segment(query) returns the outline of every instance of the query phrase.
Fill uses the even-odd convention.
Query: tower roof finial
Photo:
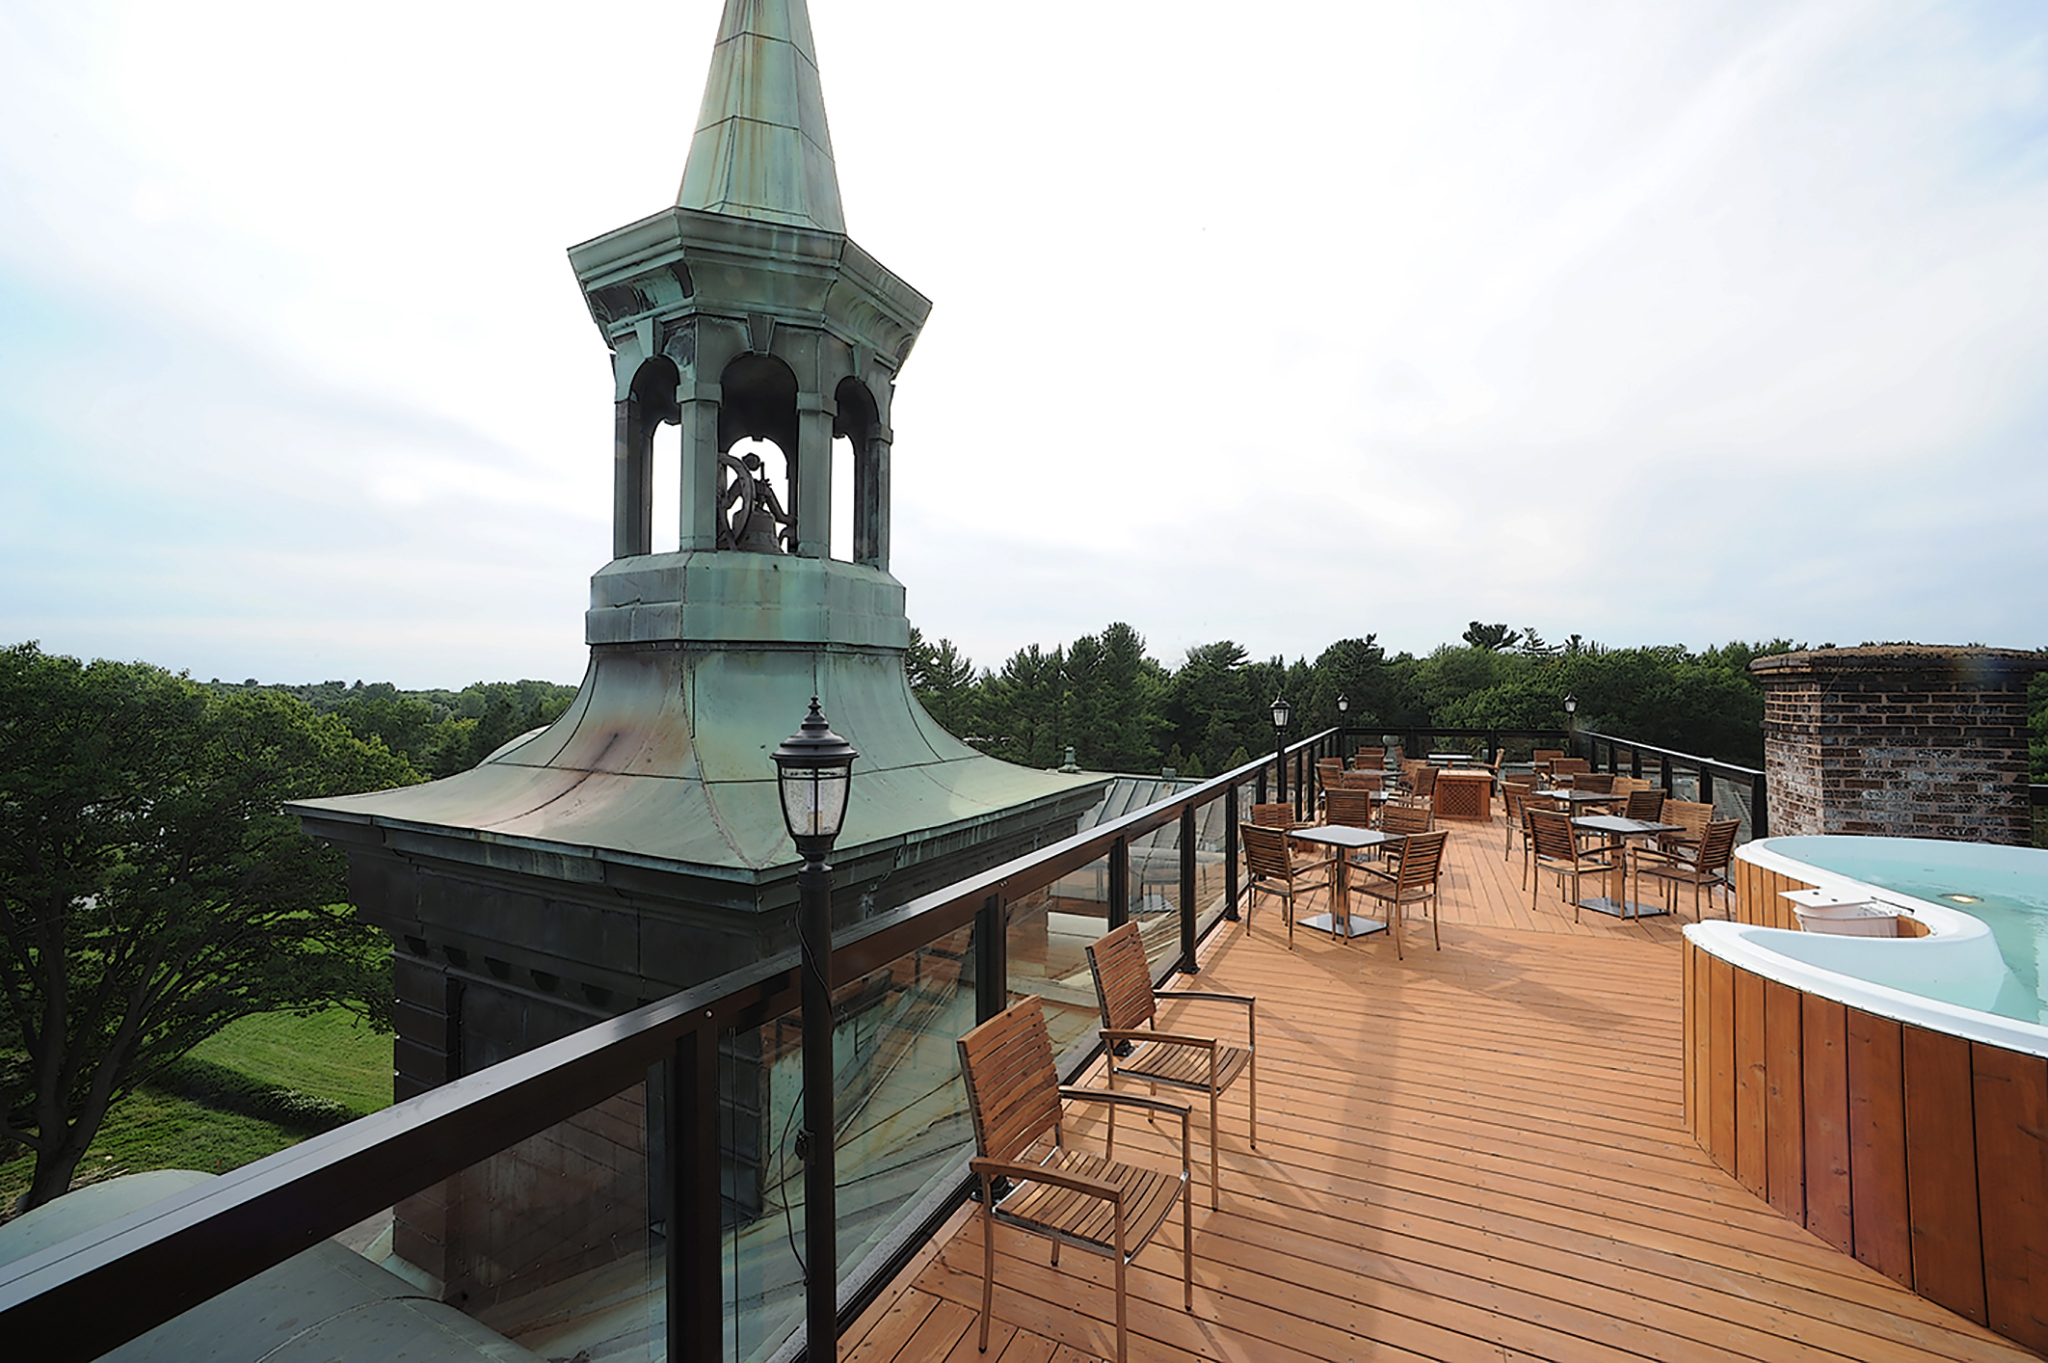
[[[806,0],[726,0],[701,107],[677,201],[679,207],[842,233],[845,227]]]

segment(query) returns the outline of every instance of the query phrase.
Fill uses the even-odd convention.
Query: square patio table
[[[1388,922],[1349,913],[1349,852],[1405,840],[1405,836],[1346,825],[1319,825],[1289,830],[1289,836],[1295,840],[1322,844],[1337,850],[1333,911],[1297,920],[1299,925],[1316,929],[1346,940],[1388,930]],[[1343,931],[1338,930],[1338,912],[1341,908],[1343,915]]]
[[[1627,900],[1626,854],[1608,874],[1610,894],[1580,900],[1579,907],[1627,919],[1663,915],[1668,911],[1659,906]],[[1610,815],[1592,815],[1572,818],[1573,829],[1610,834],[1624,842],[1629,838],[1677,830],[1683,826]]]

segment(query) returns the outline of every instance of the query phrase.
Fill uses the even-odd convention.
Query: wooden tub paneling
[[[1695,1140],[1714,1160],[1783,1215],[1913,1291],[2036,1351],[2048,1354],[2048,1059],[1904,1024],[1761,977],[1700,950],[1688,939],[1684,951],[1686,1120]],[[1795,928],[1780,891],[1803,884],[1738,862],[1737,919]]]

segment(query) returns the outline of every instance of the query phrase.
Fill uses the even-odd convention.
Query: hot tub
[[[2048,1348],[2048,1104],[2048,1034],[2040,988],[2048,947],[2039,946],[2048,897],[2048,851],[1916,839],[1817,837],[1767,839],[1737,850],[1734,921],[1689,925],[1683,950],[1687,1122],[1699,1144],[1750,1190],[1821,1237],[1917,1292],[2040,1352]],[[1898,907],[1916,935],[1881,939],[1800,932],[1784,890],[1821,889]]]

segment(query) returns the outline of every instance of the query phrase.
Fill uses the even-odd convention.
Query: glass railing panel
[[[1228,825],[1226,799],[1219,795],[1196,808],[1195,817],[1195,894],[1196,934],[1198,941],[1225,914],[1229,903],[1226,856],[1229,840],[1237,835]]]
[[[1045,999],[1047,1021],[1056,1053],[1064,1054],[1077,1045],[1092,1045],[1099,1025],[1098,1007],[1085,953],[1087,945],[1109,930],[1110,858],[1106,854],[1040,888],[1007,902],[1008,998],[1036,994]]]
[[[666,1357],[664,1252],[666,1191],[657,1175],[647,1082],[638,1083],[401,1201],[386,1215],[344,1234],[371,1267],[339,1265],[343,1272],[426,1301],[407,1301],[407,1315],[427,1327],[415,1341],[423,1347],[439,1332],[506,1339],[541,1358],[578,1357],[646,1363]],[[360,1322],[390,1310],[374,1303],[350,1311]],[[454,1322],[440,1305],[459,1310],[467,1320]],[[394,1340],[386,1358],[407,1352]]]
[[[1129,848],[1130,868],[1127,920],[1138,924],[1147,955],[1156,970],[1165,959],[1179,953],[1181,892],[1180,875],[1180,822],[1178,818],[1131,841]]]
[[[972,1138],[954,1043],[976,1023],[971,928],[963,928],[834,991],[835,1151],[837,1282],[847,1283],[905,1219],[922,1217],[952,1191]],[[805,1310],[804,1253],[807,1220],[803,1162],[796,1153],[797,1133],[804,1128],[801,1011],[794,1009],[761,1026],[727,1033],[720,1045],[724,1211],[722,1276],[726,1287],[726,1357],[748,1363],[770,1357],[802,1324]]]

